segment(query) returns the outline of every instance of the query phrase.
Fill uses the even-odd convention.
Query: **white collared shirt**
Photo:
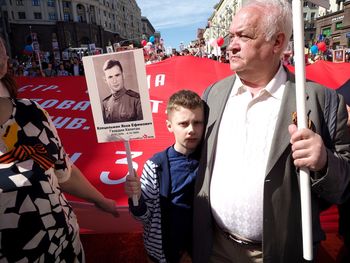
[[[237,76],[223,114],[218,133],[217,147],[210,189],[210,198],[213,215],[218,225],[225,230],[234,234],[256,241],[262,241],[263,209],[263,192],[266,167],[276,123],[287,78],[287,74],[281,65],[273,79],[253,98],[251,93],[243,86],[241,80]]]

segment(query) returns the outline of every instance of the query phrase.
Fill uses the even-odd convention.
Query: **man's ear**
[[[172,125],[170,121],[168,120],[166,120],[166,125],[169,132],[173,132]]]
[[[287,41],[286,38],[285,34],[281,32],[280,31],[277,35],[276,40],[275,38],[274,48],[274,52],[276,53],[283,52],[283,50],[281,52],[281,48],[282,50],[284,46],[285,41]]]

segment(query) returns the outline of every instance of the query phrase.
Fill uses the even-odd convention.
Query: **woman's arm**
[[[114,216],[118,216],[118,212],[116,208],[116,204],[114,200],[107,198],[100,192],[89,182],[78,168],[78,167],[72,164],[71,176],[68,180],[60,184],[60,186],[63,191],[75,196],[86,200],[93,203],[98,207],[105,211],[114,215]]]

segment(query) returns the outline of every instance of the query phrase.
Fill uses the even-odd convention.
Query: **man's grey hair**
[[[269,41],[279,32],[283,32],[286,36],[286,40],[284,44],[284,48],[286,48],[290,39],[292,35],[293,26],[292,15],[292,8],[290,2],[286,0],[249,0],[243,3],[243,7],[252,6],[256,6],[262,8],[264,13],[264,28],[266,29],[265,34],[266,40]]]

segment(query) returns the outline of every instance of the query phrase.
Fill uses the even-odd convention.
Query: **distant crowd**
[[[30,59],[29,61],[24,62],[17,59],[17,58],[9,60],[8,68],[8,72],[13,76],[18,77],[24,76],[25,77],[45,77],[68,76],[84,76],[84,70],[81,59],[77,57],[68,60],[63,62],[57,61],[41,62],[41,66],[38,61],[34,59]]]
[[[33,57],[29,60],[25,62],[18,59],[17,58],[9,60],[8,71],[12,76],[19,77],[23,76],[28,77],[45,77],[68,76],[84,76],[84,69],[81,58],[74,56],[70,60],[58,61],[54,60],[47,62],[48,61],[41,62],[41,66]],[[184,48],[180,51],[173,49],[171,54],[167,54],[163,49],[148,50],[144,48],[144,58],[147,65],[165,60],[165,59],[176,56],[193,56],[212,59],[224,63],[229,63],[228,58],[228,54],[224,51],[220,51],[219,55],[207,53],[204,45],[197,43],[187,48]],[[305,65],[311,64],[319,60],[333,61],[331,49],[326,52],[321,54],[317,54],[305,53]],[[292,52],[285,52],[281,59],[284,65],[294,65],[294,60]],[[345,62],[350,62],[350,53],[345,53]]]
[[[55,61],[55,60],[47,62],[45,61],[40,63],[33,58],[25,62],[18,59],[17,58],[9,60],[8,71],[12,76],[17,77],[45,77],[68,76],[84,76],[84,69],[82,61],[79,57],[74,57],[69,60],[61,61]],[[150,64],[165,60],[170,57],[177,56],[190,56],[207,57],[224,63],[228,63],[228,61],[225,54],[223,54],[219,57],[212,55],[208,55],[203,52],[197,52],[192,48],[190,49],[184,49],[181,51],[173,51],[171,55],[167,55],[163,50],[159,49],[153,52],[144,52],[145,63]]]

